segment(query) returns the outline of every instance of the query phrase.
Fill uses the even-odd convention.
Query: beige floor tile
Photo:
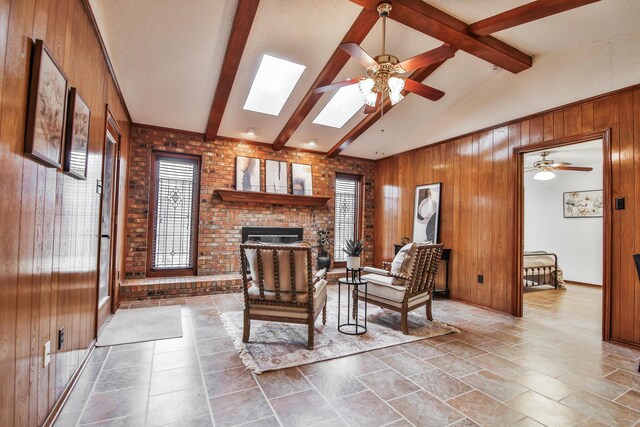
[[[315,390],[309,390],[269,400],[272,406],[283,426],[297,426],[317,424],[322,421],[337,418],[338,415]]]
[[[506,402],[506,404],[512,408],[545,425],[561,426],[566,425],[574,425],[582,421],[586,417],[582,413],[565,406],[555,401],[532,391],[529,391]]]
[[[435,369],[425,372],[409,377],[410,380],[438,398],[444,400],[451,398],[470,391],[472,388],[463,382],[447,374],[439,369]]]
[[[637,374],[622,370],[617,370],[604,377],[608,380],[634,389],[640,391],[640,374]]]
[[[556,378],[576,389],[580,389],[600,396],[610,400],[613,400],[628,390],[628,388],[605,379],[593,376],[583,372],[569,372]]]
[[[258,382],[267,398],[270,399],[310,389],[311,385],[296,367],[276,371],[266,372],[255,376],[255,378]]]
[[[584,391],[578,391],[559,401],[564,405],[576,410],[596,420],[610,425],[619,426],[631,426],[640,420],[640,413],[629,408]]]
[[[631,408],[637,411],[640,411],[640,392],[635,390],[631,390],[614,400],[617,401],[616,402]]]
[[[461,378],[461,381],[479,390],[500,401],[505,401],[526,392],[528,389],[511,380],[505,379],[487,370],[483,370]]]
[[[480,370],[482,368],[470,362],[449,354],[436,357],[426,360],[431,364],[437,367],[443,371],[453,376],[458,378]]]
[[[192,419],[201,417],[209,414],[209,408],[207,400],[205,388],[201,385],[196,387],[150,397],[149,402],[148,418],[147,420],[148,426],[159,426],[178,422],[185,423]]]
[[[391,356],[381,357],[380,360],[397,371],[401,374],[407,376],[413,375],[427,370],[434,369],[434,366],[423,360],[413,355],[406,352],[392,355]]]
[[[481,367],[505,378],[509,378],[522,373],[526,371],[526,368],[518,364],[495,355],[490,353],[482,355],[468,360]]]
[[[449,399],[447,403],[477,423],[484,426],[504,426],[511,425],[525,418],[525,415],[503,404],[481,392],[475,390],[468,393]]]
[[[468,359],[474,357],[479,356],[487,352],[483,350],[463,342],[457,340],[453,340],[439,345],[438,344],[438,348],[442,349],[454,355],[463,359]]]
[[[419,390],[419,387],[392,369],[388,369],[360,376],[357,378],[384,400],[392,399]]]
[[[514,381],[540,394],[557,401],[567,396],[575,390],[566,384],[552,377],[536,371],[529,370],[510,378]]]
[[[416,426],[433,426],[431,427],[445,426],[464,418],[464,416],[437,398],[424,391],[420,391],[389,401],[389,404],[393,407],[408,420]]]
[[[242,390],[256,387],[257,385],[251,372],[242,367],[219,371],[204,373],[204,379],[206,387],[210,397],[236,392]]]
[[[210,405],[216,427],[222,427],[238,425],[273,416],[273,412],[270,407],[266,399],[258,387],[245,390],[238,392],[210,398]]]
[[[369,390],[358,393],[330,401],[333,407],[350,426],[363,426],[372,427],[381,426],[402,419],[401,415],[386,403]]]
[[[307,379],[325,398],[332,400],[344,396],[360,392],[367,388],[364,384],[351,374],[347,374],[341,371],[336,371],[334,372],[324,372],[308,376]]]

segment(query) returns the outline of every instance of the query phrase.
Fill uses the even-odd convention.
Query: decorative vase
[[[360,257],[358,256],[354,257],[347,257],[347,268],[355,270],[360,269]]]
[[[318,269],[320,270],[325,268],[329,271],[331,264],[331,259],[328,254],[327,252],[321,252],[318,256],[317,261]]]

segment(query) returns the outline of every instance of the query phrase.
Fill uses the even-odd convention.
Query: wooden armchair
[[[312,350],[314,343],[314,324],[321,311],[323,315],[323,324],[326,324],[327,283],[325,279],[326,268],[313,275],[312,266],[311,245],[305,242],[287,245],[281,244],[265,244],[257,242],[248,242],[240,246],[245,307],[244,311],[243,342],[248,342],[250,337],[250,320],[259,320],[301,324],[308,324],[308,348]],[[250,275],[247,274],[247,261],[250,268]]]
[[[368,291],[367,302],[388,309],[401,313],[401,330],[405,335],[409,334],[408,327],[408,313],[424,305],[426,306],[426,315],[429,320],[433,320],[432,311],[432,302],[436,276],[443,250],[443,244],[411,243],[403,247],[392,263],[384,263],[383,265],[386,269],[363,267],[364,272],[371,273],[361,277],[368,280]],[[364,300],[364,296],[361,292],[358,296],[360,300]]]

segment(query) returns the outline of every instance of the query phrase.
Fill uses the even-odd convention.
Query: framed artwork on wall
[[[440,205],[441,183],[436,183],[416,186],[415,193],[413,228],[413,242],[425,242],[438,243]]]
[[[67,124],[65,143],[64,169],[65,173],[78,179],[86,180],[87,174],[87,163],[89,136],[90,114],[90,110],[75,88],[71,88],[69,96],[69,104],[67,118]]]
[[[257,192],[261,192],[261,164],[260,159],[241,156],[236,156],[236,190]]]
[[[265,190],[267,193],[288,194],[288,181],[287,162],[272,160],[265,160],[265,167],[266,183]]]
[[[42,40],[36,40],[33,51],[32,65],[25,138],[25,153],[38,160],[49,167],[60,168],[62,161],[62,148],[65,130],[65,115],[67,103],[68,79]]]
[[[292,189],[294,195],[306,195],[310,196],[313,195],[312,178],[312,170],[311,165],[292,163]]]
[[[563,214],[564,218],[585,218],[602,217],[604,204],[603,199],[603,190],[591,190],[587,191],[567,192],[563,193]]]

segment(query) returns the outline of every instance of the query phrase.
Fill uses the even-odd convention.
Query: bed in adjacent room
[[[556,254],[543,251],[529,251],[524,253],[523,262],[523,285],[527,287],[548,285],[558,289],[566,289],[564,282],[562,269],[558,267],[558,260]]]

